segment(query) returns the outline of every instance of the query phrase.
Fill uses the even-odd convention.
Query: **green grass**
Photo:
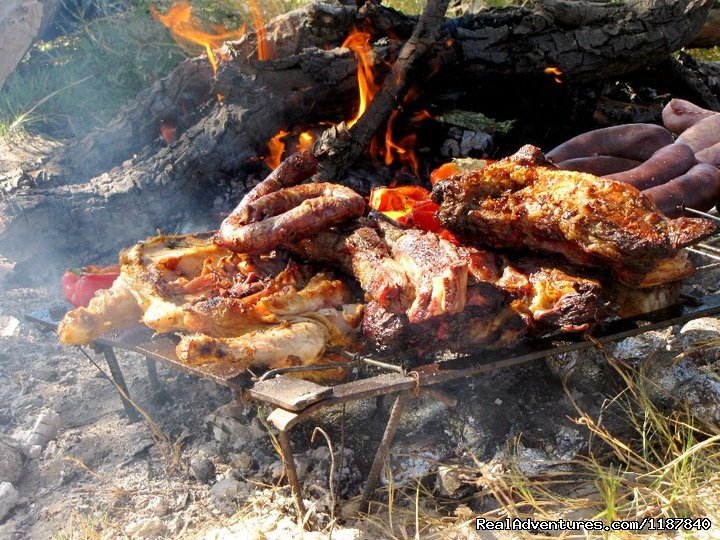
[[[7,80],[0,93],[0,133],[17,132],[23,130],[39,131],[52,136],[80,136],[92,128],[106,123],[129,98],[169,72],[184,56],[163,28],[154,21],[140,7],[123,13],[110,13],[90,21],[80,21],[74,33],[34,45],[16,70]]]

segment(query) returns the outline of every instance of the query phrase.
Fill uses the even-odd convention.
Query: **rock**
[[[210,489],[210,493],[216,508],[228,515],[232,515],[237,509],[236,501],[241,497],[247,496],[247,489],[244,484],[232,478],[227,478],[218,481]]]
[[[56,437],[59,427],[60,421],[60,417],[58,413],[54,411],[46,409],[40,413],[30,434],[26,439],[26,443],[30,446],[39,445],[44,448],[48,442],[52,440]]]
[[[28,448],[27,456],[31,459],[38,459],[42,454],[43,449],[42,446],[38,445],[33,445]]]
[[[0,315],[0,337],[12,337],[17,335],[19,331],[20,321],[16,318],[12,316],[8,315]]]
[[[211,428],[215,440],[234,449],[238,449],[247,444],[265,436],[266,432],[259,420],[256,418],[249,420],[245,418],[245,412],[243,407],[233,404],[229,404],[221,407],[207,417],[207,421]]]
[[[166,525],[157,517],[152,517],[150,518],[134,520],[126,526],[124,530],[125,534],[132,538],[157,538],[163,536],[166,531]]]
[[[208,484],[214,479],[216,472],[215,465],[205,455],[200,454],[193,457],[190,461],[190,468],[193,475],[200,482]]]
[[[464,485],[457,470],[453,467],[443,465],[438,468],[437,477],[437,482],[438,488],[443,495],[452,497],[458,493],[458,492]]]
[[[158,517],[162,517],[166,516],[169,512],[169,507],[167,502],[161,497],[160,497],[150,502],[147,508],[153,515]]]
[[[241,482],[231,478],[227,478],[218,481],[210,490],[211,495],[219,499],[225,500],[234,499],[240,493],[242,486]]]
[[[253,468],[255,463],[253,457],[246,453],[238,453],[233,456],[230,462],[230,466],[240,472],[245,473],[251,471]]]
[[[0,485],[0,521],[2,521],[7,514],[19,503],[20,497],[18,492],[10,482],[2,482]]]
[[[677,337],[679,345],[684,348],[695,346],[702,342],[714,339],[720,338],[720,320],[713,318],[708,317],[693,320],[685,324],[681,329]]]
[[[186,522],[182,515],[178,514],[169,521],[167,525],[167,529],[172,536],[176,536],[180,534],[185,526]]]
[[[15,482],[19,480],[22,474],[23,468],[23,458],[20,450],[0,440],[0,482]]]

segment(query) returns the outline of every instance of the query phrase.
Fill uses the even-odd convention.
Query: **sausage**
[[[702,150],[696,153],[696,157],[699,162],[706,163],[713,165],[717,167],[720,166],[720,142],[713,145]]]
[[[641,190],[647,189],[664,183],[686,172],[697,163],[694,152],[688,145],[675,143],[664,147],[655,152],[648,160],[634,169],[605,176],[605,178],[630,184]]]
[[[632,169],[640,165],[640,161],[613,156],[601,155],[569,159],[556,164],[559,169],[587,173],[599,176],[607,175]]]
[[[715,114],[701,120],[686,130],[678,137],[677,142],[687,144],[696,152],[698,152],[715,144],[720,142],[720,114]]]
[[[706,211],[713,207],[720,198],[720,171],[712,165],[701,163],[693,167],[686,173],[664,184],[643,191],[643,193],[651,198],[662,212],[669,217],[679,217],[682,213],[682,207],[687,207],[702,211]]]
[[[655,151],[662,147],[674,143],[674,136],[662,126],[638,123],[640,124],[627,124],[598,129],[581,134],[556,147],[545,155],[556,164],[574,158],[600,155],[608,155],[637,160],[643,162],[650,158]]]
[[[663,122],[666,128],[677,135],[679,135],[687,129],[701,120],[717,113],[714,111],[702,108],[688,101],[680,99],[673,99],[663,108],[662,115]]]
[[[275,192],[285,187],[293,186],[300,183],[314,175],[317,171],[318,164],[316,158],[311,154],[307,152],[299,152],[293,154],[281,162],[268,176],[245,195],[233,212],[233,214],[241,212],[247,205],[261,197],[270,193]]]

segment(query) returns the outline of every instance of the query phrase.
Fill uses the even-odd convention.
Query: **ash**
[[[269,410],[235,400],[229,389],[157,366],[161,388],[149,384],[144,358],[133,353],[117,352],[131,395],[150,420],[130,423],[111,382],[77,349],[60,346],[53,334],[44,334],[22,318],[25,312],[61,302],[59,291],[40,288],[3,288],[0,297],[0,538],[177,538],[302,537],[293,502],[266,418]],[[453,501],[470,500],[471,512],[483,512],[497,504],[486,496],[473,496],[479,489],[478,476],[466,473],[470,466],[488,476],[509,461],[527,476],[555,469],[587,449],[588,433],[575,422],[577,407],[595,416],[617,381],[607,360],[609,354],[626,363],[643,368],[656,383],[654,399],[667,408],[687,403],[697,414],[720,422],[720,346],[720,320],[710,318],[620,341],[604,352],[590,351],[560,356],[521,368],[505,370],[444,386],[441,391],[459,401],[454,407],[425,395],[412,399],[404,415],[381,485],[420,485],[446,502],[445,513],[453,515]],[[334,538],[363,538],[383,536],[365,520],[357,520],[353,510],[383,430],[392,398],[353,403],[323,412],[293,431],[292,438],[307,506],[311,508],[312,528],[323,533],[303,533],[310,538],[324,538],[332,527]],[[686,285],[689,294],[712,293],[718,282],[706,273]],[[380,486],[374,500],[387,503],[389,490]],[[88,349],[89,356],[106,370],[102,357]],[[333,454],[322,434],[312,432],[317,425],[329,436]],[[605,418],[622,429],[622,415]],[[474,537],[470,530],[456,532],[456,538]]]

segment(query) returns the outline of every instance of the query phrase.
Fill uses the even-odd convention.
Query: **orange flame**
[[[384,161],[387,166],[391,165],[394,161],[396,157],[400,163],[411,168],[415,176],[419,178],[419,162],[414,150],[415,143],[417,138],[415,134],[410,134],[401,139],[398,143],[394,142],[392,133],[394,128],[394,124],[399,113],[397,109],[392,112],[387,124],[385,135],[385,146]]]
[[[559,68],[557,67],[548,67],[544,69],[544,73],[548,75],[552,75],[554,77],[554,81],[558,84],[562,84],[562,80],[561,76],[563,75],[563,71]]]
[[[216,74],[219,60],[215,52],[225,41],[238,39],[245,34],[244,26],[237,30],[227,30],[221,25],[210,25],[211,31],[204,30],[202,23],[193,18],[191,5],[185,0],[177,0],[163,16],[152,4],[150,9],[154,18],[166,26],[177,43],[185,49],[190,44],[203,46],[214,73]]]
[[[412,123],[420,123],[429,120],[433,120],[433,116],[425,109],[416,112],[412,117]]]
[[[281,130],[267,142],[268,154],[263,160],[267,165],[273,169],[277,168],[282,161],[284,157],[285,152],[289,145],[289,151],[297,151],[299,152],[310,151],[315,141],[315,136],[309,131],[302,132],[298,135],[296,141],[294,135],[297,132],[290,132]],[[291,136],[294,141],[295,139],[295,144],[290,140]]]
[[[267,144],[268,150],[268,155],[264,159],[265,163],[273,170],[278,167],[281,162],[285,148],[285,143],[283,138],[288,135],[288,132],[282,130],[274,136]]]
[[[348,127],[352,127],[359,119],[365,111],[368,105],[378,90],[378,86],[374,79],[370,57],[370,53],[372,49],[370,42],[371,34],[353,29],[341,46],[348,48],[356,54],[358,58],[358,64],[357,75],[359,91],[359,103],[358,110],[355,116],[347,122]]]
[[[299,135],[298,140],[297,150],[301,152],[306,152],[311,150],[313,145],[315,141],[315,137],[309,131],[305,131]]]
[[[271,59],[274,55],[271,51],[270,46],[267,40],[267,36],[265,28],[265,23],[260,9],[256,1],[257,0],[248,0],[250,10],[254,28],[257,36],[257,42],[258,60],[262,61]]]

